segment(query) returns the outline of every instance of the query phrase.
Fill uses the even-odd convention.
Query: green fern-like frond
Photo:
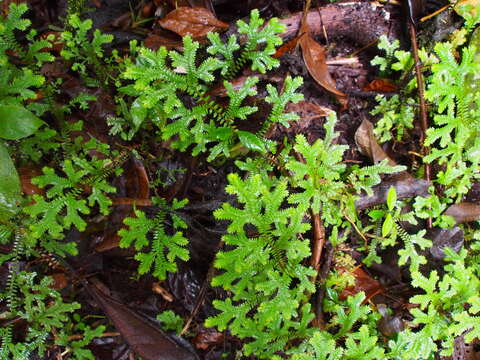
[[[267,85],[267,90],[269,94],[265,100],[272,105],[272,109],[268,117],[258,135],[260,136],[264,136],[272,124],[278,123],[288,128],[290,124],[287,122],[298,120],[299,116],[296,114],[291,112],[287,113],[284,112],[288,102],[297,103],[303,99],[303,94],[295,92],[303,83],[303,79],[300,77],[292,78],[288,75],[285,80],[284,88],[282,94],[278,93],[277,89],[270,84]]]
[[[121,238],[120,247],[127,247],[134,246],[137,253],[134,258],[140,262],[138,271],[141,275],[153,270],[153,275],[160,279],[165,279],[168,272],[176,272],[177,268],[176,261],[177,258],[185,261],[189,259],[189,253],[185,246],[189,243],[181,231],[176,231],[172,234],[166,230],[167,222],[167,218],[171,219],[170,227],[174,229],[179,229],[187,227],[185,223],[177,214],[173,213],[184,206],[185,202],[180,202],[176,200],[169,206],[163,199],[157,198],[155,201],[158,207],[155,217],[151,218],[147,217],[143,211],[135,209],[135,218],[127,218],[123,221],[128,227],[128,229],[121,229],[118,234]],[[147,248],[145,252],[143,248]]]
[[[236,174],[229,174],[227,192],[236,196],[240,206],[235,207],[226,202],[214,214],[217,219],[229,220],[228,233],[222,237],[225,244],[231,247],[228,251],[222,251],[217,254],[215,266],[221,270],[220,274],[213,278],[212,285],[221,286],[232,293],[232,298],[214,302],[215,307],[222,312],[218,315],[207,319],[208,326],[218,326],[222,329],[227,324],[234,335],[254,338],[244,349],[245,354],[254,353],[262,358],[267,358],[287,343],[290,336],[297,328],[303,316],[311,317],[299,311],[307,293],[312,292],[314,288],[309,278],[313,273],[312,269],[305,267],[301,262],[311,253],[307,242],[300,239],[299,235],[305,232],[310,226],[303,222],[303,214],[292,207],[284,208],[288,199],[287,183],[283,181],[268,181],[260,175],[254,175],[243,180]],[[247,316],[249,312],[253,318]],[[263,300],[257,305],[259,299]]]
[[[37,194],[33,196],[34,203],[23,210],[33,219],[37,220],[30,225],[33,237],[40,238],[47,233],[55,238],[60,238],[64,230],[69,228],[73,225],[82,232],[86,227],[86,223],[82,216],[91,212],[90,208],[97,204],[104,215],[108,213],[111,201],[106,194],[115,192],[115,188],[108,184],[105,176],[105,172],[109,173],[107,161],[95,158],[90,161],[81,158],[75,157],[64,161],[63,168],[64,176],[60,176],[55,173],[54,169],[46,167],[43,170],[43,175],[37,177],[32,180],[34,184],[47,189],[45,197]],[[85,190],[84,185],[92,186],[90,194],[84,196]]]

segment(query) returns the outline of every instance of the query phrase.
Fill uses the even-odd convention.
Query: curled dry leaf
[[[154,282],[152,285],[152,291],[157,294],[162,296],[163,298],[164,299],[169,302],[173,302],[174,299],[172,294],[169,291],[162,287],[160,283],[158,282]]]
[[[403,171],[393,175],[387,180],[374,187],[372,196],[362,195],[355,201],[355,206],[357,210],[362,210],[380,204],[386,203],[389,189],[393,186],[396,190],[397,198],[400,199],[418,196],[429,196],[428,189],[430,182],[422,179],[416,179],[407,172]],[[375,163],[381,162],[382,160],[387,159],[390,166],[395,166],[396,164],[383,150],[378,143],[373,133],[373,124],[365,119],[355,133],[355,141],[361,153],[369,157]]]
[[[390,158],[388,156],[380,146],[377,141],[374,134],[373,129],[373,124],[367,120],[363,120],[361,124],[357,130],[355,134],[355,141],[358,147],[360,152],[364,155],[370,158],[374,163],[378,163],[384,160],[384,159],[388,159],[388,163],[392,166],[397,164]]]
[[[103,310],[128,344],[134,352],[146,360],[195,360],[199,358],[190,351],[176,342],[152,323],[138,314],[122,303],[107,295],[94,284],[84,280],[83,283],[89,293]]]
[[[335,81],[330,75],[328,71],[328,67],[326,63],[326,55],[325,48],[317,42],[314,39],[310,33],[309,27],[307,23],[304,23],[300,31],[301,35],[298,41],[302,49],[302,54],[307,68],[310,74],[318,84],[333,94],[344,108],[346,108],[348,102],[346,94],[338,90],[337,90]]]
[[[188,7],[178,7],[178,8],[167,14],[163,19],[159,20],[159,24],[164,28],[172,31],[183,37],[184,36],[189,35],[196,39],[205,37],[208,32],[223,30],[228,28],[229,25],[217,19],[211,11],[201,7],[196,7],[192,8]]]
[[[455,220],[457,224],[458,224],[480,220],[480,205],[475,204],[473,203],[464,202],[452,205],[445,211],[444,215],[452,216]]]
[[[309,102],[305,101],[301,101],[297,103],[288,103],[286,110],[290,112],[294,112],[298,114],[303,120],[311,120],[320,117],[325,117],[335,112],[333,110],[323,106]]]
[[[285,54],[293,50],[297,45],[299,41],[305,34],[306,33],[303,33],[289,41],[283,44],[283,45],[279,47],[273,56],[275,58],[279,58]]]

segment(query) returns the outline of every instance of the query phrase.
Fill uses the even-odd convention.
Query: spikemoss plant
[[[467,45],[456,59],[454,43],[437,44],[434,53],[421,51],[421,59],[428,68],[426,84],[432,122],[425,142],[432,148],[425,161],[438,163],[441,168],[434,180],[445,191],[415,201],[412,212],[402,210],[408,200],[399,201],[391,189],[386,205],[363,215],[355,210],[355,198],[372,192],[384,174],[396,173],[406,167],[388,165],[386,161],[363,167],[343,162],[346,146],[337,144],[336,115],[329,116],[324,123],[324,136],[310,144],[302,134],[285,140],[281,148],[266,136],[273,125],[287,126],[299,116],[284,112],[288,103],[301,101],[302,79],[287,76],[281,89],[248,75],[238,87],[231,81],[247,68],[264,74],[280,64],[273,56],[284,27],[276,18],[265,24],[255,9],[247,22],[237,22],[242,41],[233,35],[226,39],[215,33],[209,34],[206,49],[189,37],[183,37],[184,51],[150,50],[131,42],[131,51],[121,68],[113,64],[118,57],[107,57],[103,47],[113,39],[97,30],[88,38],[91,23],[73,15],[62,37],[65,46],[59,60],[78,73],[88,85],[101,84],[105,91],[118,86],[118,113],[110,119],[112,136],[119,134],[125,141],[145,138],[165,141],[165,146],[211,162],[236,156],[238,170],[228,175],[226,192],[232,197],[213,213],[216,219],[228,222],[221,249],[216,256],[212,285],[226,289],[225,295],[212,303],[218,311],[205,322],[243,340],[243,355],[265,359],[397,359],[414,360],[431,358],[439,351],[448,356],[453,352],[453,338],[463,334],[467,343],[479,336],[479,233],[465,229],[469,244],[458,253],[445,249],[447,265],[441,271],[426,271],[427,249],[431,244],[424,229],[406,231],[403,224],[438,215],[435,226],[448,226],[448,221],[440,215],[449,203],[461,200],[478,178],[478,124],[480,95],[473,83],[479,70],[476,47]],[[47,86],[37,67],[54,57],[39,49],[49,48],[49,41],[37,40],[35,32],[28,33],[26,47],[15,39],[15,31],[27,31],[29,24],[22,16],[28,7],[12,4],[0,25],[0,112],[9,119],[0,124],[0,173],[6,177],[0,185],[0,243],[12,247],[8,253],[0,255],[0,264],[9,264],[9,279],[0,296],[5,311],[1,316],[10,324],[2,329],[1,358],[26,359],[36,352],[42,355],[49,344],[64,345],[74,358],[93,358],[83,347],[104,328],[93,329],[77,320],[75,326],[68,315],[80,307],[77,303],[65,303],[60,293],[49,288],[50,279],[26,267],[24,262],[46,252],[62,257],[76,254],[76,246],[64,238],[70,229],[87,230],[92,215],[107,215],[111,209],[111,196],[116,190],[109,182],[129,155],[93,139],[72,136],[82,125],[66,123],[65,116],[75,105],[84,110],[93,98],[83,94],[60,108],[54,106],[59,84]],[[342,298],[338,291],[355,276],[332,270],[327,281],[316,282],[317,271],[310,266],[312,242],[322,237],[336,248],[338,263],[342,258],[353,267],[352,248],[366,252],[365,264],[382,261],[376,247],[397,247],[399,264],[409,275],[416,292],[409,302],[419,306],[411,310],[411,322],[393,338],[383,337],[377,325],[381,317],[362,292]],[[150,208],[136,208],[119,233],[121,247],[134,247],[140,275],[150,273],[162,280],[177,269],[177,262],[188,260],[186,222],[181,212],[187,201],[154,197]],[[376,130],[382,141],[401,140],[412,128],[415,80],[411,80],[400,96],[382,100],[374,112],[382,115]],[[45,191],[28,198],[21,195],[19,178],[14,166],[29,158],[45,165],[41,174],[31,181]],[[382,38],[381,46],[387,53],[386,59],[375,59],[383,71],[402,71],[409,77],[412,61],[410,55]],[[256,131],[240,130],[259,113],[254,97],[263,86],[267,108]],[[314,325],[313,296],[322,287],[326,292],[322,303],[323,323]],[[12,324],[19,318],[28,321],[24,342],[14,340]],[[160,319],[178,330],[178,319],[165,312]],[[68,344],[69,331],[82,331],[84,340]],[[211,94],[213,89],[221,85],[225,96]],[[17,149],[27,149],[23,156],[10,156]],[[13,65],[9,56],[17,57],[24,66]],[[318,220],[317,229],[311,229],[312,218]],[[112,72],[120,72],[119,80],[111,78]],[[470,30],[475,22],[471,16],[467,25]],[[23,124],[10,114],[22,115]],[[37,97],[39,90],[46,95],[44,100]],[[361,248],[355,240],[362,237]]]

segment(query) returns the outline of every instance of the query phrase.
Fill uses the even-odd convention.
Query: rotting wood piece
[[[365,46],[377,40],[383,34],[387,35],[390,40],[399,38],[401,31],[400,22],[390,18],[391,16],[389,11],[382,7],[369,2],[351,2],[347,3],[331,4],[319,8],[310,10],[308,14],[308,23],[313,34],[323,36],[324,31],[323,26],[329,38],[346,38],[361,46]],[[286,19],[280,19],[280,22],[286,25],[286,31],[280,36],[285,37],[296,36],[300,27],[303,12],[299,12]]]

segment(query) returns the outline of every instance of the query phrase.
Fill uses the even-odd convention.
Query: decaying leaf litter
[[[82,315],[103,314],[102,322],[118,333],[95,340],[90,347],[98,359],[130,359],[132,352],[146,359],[219,359],[224,352],[232,360],[243,341],[203,325],[205,318],[214,314],[213,299],[224,295],[219,289],[210,287],[214,255],[222,246],[220,239],[227,225],[215,220],[212,213],[223,202],[231,200],[224,190],[227,174],[234,170],[231,160],[214,166],[200,158],[172,151],[167,142],[148,145],[146,161],[130,158],[123,166],[124,173],[112,181],[118,192],[112,197],[114,210],[107,218],[100,218],[89,224],[85,234],[72,230],[67,237],[79,245],[80,255],[50,270],[58,280],[57,286],[82,303]],[[123,52],[131,39],[143,40],[149,48],[182,49],[182,36],[188,35],[203,43],[206,34],[213,31],[228,35],[236,32],[235,20],[246,17],[252,8],[259,8],[264,18],[279,17],[287,30],[282,34],[285,45],[276,52],[281,68],[265,77],[281,87],[287,74],[304,76],[301,92],[306,96],[303,102],[289,105],[289,110],[299,113],[302,118],[287,129],[277,125],[267,133],[272,140],[293,139],[297,133],[305,134],[310,144],[324,135],[323,122],[328,113],[338,112],[339,120],[336,130],[341,134],[336,141],[349,146],[344,162],[374,164],[386,159],[391,164],[412,165],[416,155],[427,152],[422,143],[425,129],[418,121],[410,142],[380,146],[372,130],[375,119],[370,113],[375,95],[395,93],[401,90],[388,79],[381,79],[370,61],[377,52],[375,44],[383,33],[408,45],[414,28],[423,29],[418,19],[429,11],[438,8],[437,4],[415,2],[405,9],[401,4],[363,1],[309,4],[294,0],[250,1],[155,1],[132,4],[123,0],[88,2],[92,10],[86,13],[96,27],[113,34],[116,38],[111,48]],[[152,211],[151,188],[166,199],[188,198],[189,202],[182,215],[188,226],[187,234],[191,256],[188,262],[179,264],[177,273],[169,274],[167,280],[160,283],[148,275],[136,280],[136,267],[131,250],[119,248],[118,230],[125,226],[122,221],[133,214],[136,208]],[[405,285],[393,251],[385,251],[383,263],[369,268],[359,265],[351,272],[335,262],[335,253],[325,241],[325,231],[315,214],[312,214],[316,258],[310,263],[318,272],[317,279],[321,284],[329,270],[349,271],[355,280],[340,296],[346,298],[363,290],[371,304],[388,304],[398,310],[396,315],[383,317],[382,332],[396,331],[403,326],[400,319],[414,290]],[[373,194],[360,197],[354,205],[360,210],[386,203],[389,189],[393,186],[399,199],[427,195],[430,179],[419,179],[406,171],[386,177]],[[83,119],[86,128],[79,134],[87,140],[90,136],[110,144],[106,119],[115,113],[113,99],[107,87],[95,90],[98,101],[87,109],[70,114],[70,120]],[[66,3],[39,2],[31,3],[33,22],[38,29],[54,25],[65,12]],[[458,248],[464,241],[462,232],[457,226],[447,231],[429,230],[435,245],[429,250],[431,258],[441,261],[443,246]],[[472,191],[472,197],[445,210],[458,224],[479,220],[478,196]],[[61,77],[66,80],[62,86],[72,97],[81,92],[93,93],[76,76],[53,64],[44,68],[44,75],[50,79]],[[173,310],[188,322],[180,338],[163,331],[160,323],[151,320],[163,310]],[[43,191],[31,183],[31,178],[39,174],[40,168],[26,167],[19,170],[24,194],[34,194]],[[317,325],[322,327],[321,300],[324,289],[320,288],[316,298]],[[460,338],[456,338],[458,359],[471,359]],[[361,264],[362,254],[353,248],[343,249]],[[231,81],[241,87],[247,74],[239,74]],[[44,359],[58,359],[60,355],[53,348]],[[220,84],[213,95],[222,98],[226,93]],[[141,149],[144,145],[139,140],[131,147]],[[364,242],[360,232],[356,241]],[[4,1],[2,11],[8,11]]]

